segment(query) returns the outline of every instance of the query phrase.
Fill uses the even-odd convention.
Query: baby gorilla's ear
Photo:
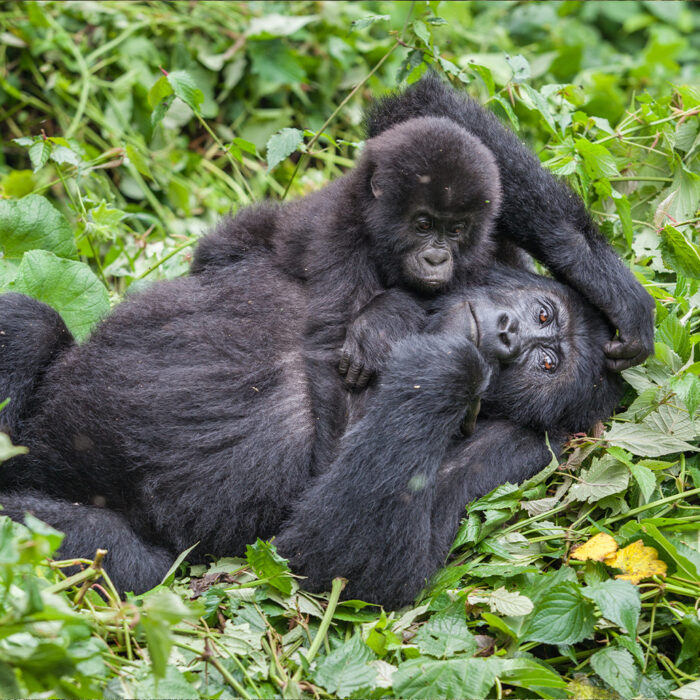
[[[371,178],[370,183],[371,189],[374,196],[377,199],[381,197],[384,191],[381,181],[381,177],[376,169]]]

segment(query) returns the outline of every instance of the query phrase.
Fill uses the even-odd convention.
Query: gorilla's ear
[[[381,197],[383,193],[383,189],[380,180],[379,174],[375,171],[372,176],[370,182],[371,189],[374,196],[377,199]]]

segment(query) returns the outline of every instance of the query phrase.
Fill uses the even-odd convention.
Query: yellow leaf
[[[638,540],[604,559],[606,565],[620,569],[623,573],[615,576],[616,579],[626,580],[637,585],[642,579],[656,575],[665,576],[667,569],[666,563],[658,559],[658,553],[656,549],[644,545],[642,540]]]
[[[583,561],[588,560],[602,561],[616,552],[618,545],[612,537],[604,533],[599,533],[581,545],[575,548],[571,555],[572,558]]]

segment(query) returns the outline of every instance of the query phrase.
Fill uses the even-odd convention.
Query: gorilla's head
[[[546,277],[497,265],[490,273],[487,282],[446,300],[442,323],[459,324],[470,334],[493,369],[492,379],[481,401],[481,414],[508,417],[517,423],[539,429],[572,432],[588,430],[596,421],[609,417],[621,395],[621,381],[618,374],[606,371],[603,347],[613,334],[605,320],[573,290]]]
[[[483,269],[492,251],[490,232],[500,204],[500,182],[498,168],[490,151],[479,140],[449,119],[433,117],[421,117],[403,122],[368,141],[358,169],[366,184],[364,213],[374,258],[389,285],[399,285],[423,292],[433,292],[443,290],[456,277],[458,264],[474,271]]]

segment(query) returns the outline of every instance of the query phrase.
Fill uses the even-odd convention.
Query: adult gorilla
[[[396,344],[378,389],[360,394],[345,393],[350,426],[341,439],[336,460],[316,479],[311,464],[314,422],[301,338],[307,322],[304,288],[272,268],[266,257],[252,254],[239,261],[237,275],[224,268],[156,285],[118,306],[84,345],[73,345],[60,319],[40,303],[15,293],[0,297],[2,396],[11,395],[15,408],[9,428],[15,440],[31,451],[4,464],[0,477],[6,513],[19,520],[25,508],[68,534],[63,556],[91,556],[98,546],[112,548],[106,567],[121,590],[143,590],[158,582],[175,554],[200,541],[190,560],[241,553],[248,542],[277,535],[280,550],[314,590],[324,588],[335,574],[350,578],[348,594],[394,606],[409,601],[443,559],[466,503],[505,481],[523,480],[550,461],[543,430],[548,430],[555,451],[567,432],[584,429],[610,413],[617,398],[617,381],[605,372],[602,346],[610,334],[607,324],[568,289],[551,280],[523,272],[494,269],[485,285],[445,299],[422,333]],[[483,409],[473,436],[459,437],[457,428],[481,396]]]

